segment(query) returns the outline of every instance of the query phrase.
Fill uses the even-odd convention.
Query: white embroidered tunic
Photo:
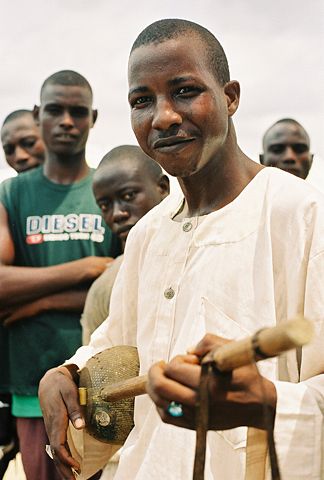
[[[183,202],[181,195],[169,197],[144,217],[130,232],[123,264],[114,286],[109,317],[93,335],[89,346],[81,348],[68,362],[83,366],[86,360],[95,353],[113,345],[124,344],[137,345],[143,374],[153,363],[162,359],[167,360],[195,345],[207,331],[233,340],[249,335],[263,327],[276,325],[301,313],[315,322],[316,340],[303,349],[300,367],[294,350],[279,358],[260,362],[261,373],[275,381],[278,397],[275,427],[275,436],[283,480],[322,479],[324,387],[324,346],[324,197],[305,182],[275,168],[267,168],[260,171],[235,200],[223,208],[207,215],[175,221],[175,216]],[[192,476],[195,440],[195,432],[163,424],[150,398],[146,394],[135,400],[135,426],[124,446],[115,480],[189,480]],[[246,427],[221,432],[209,432],[205,480],[244,480]]]

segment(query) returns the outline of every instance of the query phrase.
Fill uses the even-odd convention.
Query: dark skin
[[[8,121],[1,129],[1,140],[7,162],[7,163],[19,173],[36,167],[44,162],[45,151],[45,147],[34,119],[32,113],[26,113],[21,116]]]
[[[133,129],[142,150],[170,174],[177,177],[185,198],[185,209],[188,215],[201,215],[214,211],[231,202],[245,187],[263,167],[246,157],[237,145],[235,132],[231,117],[238,107],[240,90],[238,82],[232,81],[221,86],[211,70],[205,53],[206,47],[200,38],[188,32],[188,36],[183,36],[157,44],[151,44],[139,47],[132,52],[129,62],[129,99]],[[69,417],[77,428],[84,428],[84,422],[78,401],[74,382],[77,370],[76,364],[47,372],[41,381],[39,392],[46,425],[51,445],[55,452],[56,464],[65,478],[73,480],[71,467],[78,469],[79,465],[69,454],[66,444],[66,431]],[[234,417],[234,423],[228,416],[224,428],[255,423],[264,397],[254,389],[255,377],[252,373],[238,370],[235,374],[235,384],[242,401],[239,415]],[[168,385],[168,394],[174,400],[174,392],[188,381],[182,374]],[[270,382],[264,385],[268,396],[276,403],[274,385]],[[238,405],[225,400],[227,411],[232,413]],[[195,370],[195,380],[199,366],[192,362],[180,363]],[[194,402],[195,390],[189,389],[191,397],[187,402]],[[165,386],[166,379],[163,374],[164,364],[159,378]],[[256,405],[256,409],[251,409],[251,397]],[[219,387],[214,390],[218,398]]]
[[[0,203],[0,241],[2,246],[0,254],[0,292],[1,316],[11,322],[22,319],[24,314],[30,313],[34,315],[45,309],[52,309],[82,312],[84,306],[85,296],[89,284],[101,274],[112,260],[110,257],[89,257],[55,266],[38,268],[14,266],[15,254],[15,247],[11,234],[7,212]],[[85,148],[90,128],[94,125],[97,114],[92,108],[92,97],[88,88],[76,86],[48,85],[42,93],[41,106],[35,108],[34,113],[47,148],[44,166],[44,175],[53,182],[61,184],[71,184],[84,178],[89,172],[85,157]],[[52,298],[54,294],[60,296]]]
[[[143,164],[140,159],[128,154],[123,157],[115,158],[111,161],[97,170],[94,177],[93,190],[96,201],[102,212],[103,219],[110,228],[120,239],[124,248],[129,231],[136,224],[138,220],[169,194],[169,179],[163,174],[155,178],[147,171],[143,168]]]
[[[297,124],[290,122],[279,122],[269,129],[265,135],[263,141],[264,152],[260,157],[260,161],[263,165],[276,167],[303,179],[307,177],[313,161],[313,154],[310,153],[310,143],[309,138],[304,128]]]
[[[266,428],[263,410],[263,400],[270,406],[273,422],[275,417],[276,394],[274,384],[258,374],[255,366],[245,366],[228,373],[215,373],[210,376],[209,385],[210,403],[209,430],[224,430],[242,426],[248,426],[262,429]],[[164,422],[185,428],[195,429],[195,416],[201,370],[200,358],[214,348],[222,345],[229,340],[208,333],[189,354],[175,357],[170,363],[161,362],[150,367],[147,391],[156,405],[159,415]],[[172,400],[183,404],[183,417],[174,418],[167,413],[167,407]],[[266,398],[263,397],[266,391]]]

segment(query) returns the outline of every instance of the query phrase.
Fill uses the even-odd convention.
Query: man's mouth
[[[126,237],[133,226],[134,225],[124,225],[124,226],[117,228],[114,232],[116,235],[122,238],[124,238]]]
[[[287,167],[283,167],[283,170],[296,176],[300,176],[301,174],[301,170],[297,168]]]
[[[169,137],[157,140],[154,142],[153,147],[155,149],[162,149],[172,147],[181,146],[188,143],[192,142],[196,139],[193,137],[172,136]]]
[[[56,139],[66,141],[74,141],[76,138],[76,136],[72,134],[68,133],[59,133],[61,134],[56,134],[55,137]]]

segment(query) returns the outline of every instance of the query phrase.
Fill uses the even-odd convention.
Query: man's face
[[[36,167],[43,163],[45,148],[38,128],[31,114],[26,114],[7,122],[3,127],[1,131],[1,140],[7,162],[13,168],[19,173]]]
[[[101,210],[104,220],[113,232],[119,236],[124,244],[131,228],[136,224],[138,220],[163,199],[168,193],[168,184],[165,182],[154,181],[140,165],[130,160],[119,164],[117,160],[100,168],[95,174],[93,185],[93,190],[96,201]]]
[[[131,108],[131,118],[133,130],[142,149],[171,175],[179,177],[187,177],[200,170],[223,149],[227,137],[229,121],[228,98],[224,88],[218,82],[210,70],[204,43],[197,36],[193,35],[165,41],[159,44],[150,44],[138,48],[131,54],[129,64],[129,101]]]
[[[62,156],[75,155],[84,152],[90,128],[93,126],[96,116],[96,112],[92,110],[92,100],[90,91],[87,88],[79,86],[70,86],[48,84],[43,91],[38,115],[42,136],[49,152],[52,152]]]
[[[262,165],[277,167],[304,179],[307,177],[312,164],[313,155],[310,152],[310,148],[309,139],[304,130],[298,125],[291,123],[282,122],[274,125],[266,135],[264,142],[264,154],[260,158]]]

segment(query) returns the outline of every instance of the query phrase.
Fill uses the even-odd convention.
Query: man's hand
[[[0,303],[2,308],[11,308],[11,306],[19,306],[40,298],[46,297],[50,295],[81,287],[91,283],[100,275],[113,260],[111,257],[103,257],[92,256],[60,264],[46,267],[24,267],[1,264],[1,257],[0,260]]]
[[[42,379],[39,386],[39,397],[44,419],[46,430],[48,435],[55,464],[64,479],[71,480],[75,480],[72,468],[79,472],[80,466],[76,460],[71,455],[67,443],[67,431],[69,418],[71,420],[76,429],[83,429],[85,425],[78,399],[78,389],[75,381],[77,377],[77,365],[70,365],[49,370]]]
[[[100,276],[104,271],[110,263],[114,261],[114,258],[110,257],[105,257],[89,256],[76,261],[83,270],[85,275],[85,280],[93,280]]]
[[[14,307],[4,310],[0,312],[0,321],[2,321],[4,326],[8,327],[9,326],[20,320],[27,319],[36,315],[43,311],[43,305],[42,298],[18,307]]]
[[[272,408],[274,422],[276,399],[276,391],[273,383],[258,374],[255,364],[235,369],[233,372],[226,373],[214,372],[209,378],[210,414],[209,430],[224,430],[244,426],[252,426],[258,428],[265,428],[263,412],[264,401]],[[195,429],[195,407],[198,399],[197,394],[199,386],[201,370],[198,360],[212,349],[229,341],[208,333],[191,352],[191,354],[176,357],[168,364],[161,362],[152,366],[150,370],[147,391],[155,403],[161,417],[164,422],[186,428]],[[174,418],[166,412],[170,401],[180,402],[183,406],[183,417]]]
[[[3,321],[3,325],[7,327],[10,326],[18,321],[24,320],[28,320],[34,316],[46,311],[58,311],[82,313],[84,306],[87,293],[87,289],[76,289],[72,290],[68,290],[54,294],[17,306],[12,306],[4,309],[0,309],[0,322]]]

